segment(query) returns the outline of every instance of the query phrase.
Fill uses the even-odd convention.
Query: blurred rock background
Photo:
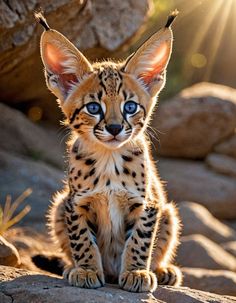
[[[41,6],[50,25],[64,34],[72,41],[92,60],[100,60],[107,57],[122,59],[129,55],[152,33],[164,25],[168,12],[177,7],[181,13],[174,25],[175,42],[173,55],[169,66],[167,84],[159,99],[159,105],[153,116],[152,127],[148,131],[153,141],[153,153],[162,179],[166,184],[166,188],[169,199],[175,201],[179,206],[183,227],[181,243],[176,260],[183,267],[184,277],[184,286],[224,295],[236,296],[236,96],[236,70],[234,66],[236,44],[232,38],[236,31],[236,5],[234,0],[199,0],[188,1],[178,0],[130,0],[118,2],[114,0],[69,0],[49,1],[27,0],[22,1],[4,0],[0,2],[0,196],[2,206],[8,193],[15,199],[27,188],[32,188],[33,192],[24,202],[31,205],[31,211],[23,218],[18,227],[9,229],[0,240],[0,264],[37,270],[30,261],[28,254],[54,248],[45,235],[45,216],[52,194],[62,186],[62,181],[66,174],[66,158],[64,142],[68,133],[58,122],[63,118],[53,96],[47,90],[44,81],[41,60],[39,54],[39,39],[42,29],[34,22],[33,11]]]

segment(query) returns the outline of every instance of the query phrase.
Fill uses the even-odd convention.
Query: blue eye
[[[138,106],[136,102],[132,101],[129,101],[125,103],[124,107],[124,111],[129,114],[134,114],[137,110]]]
[[[95,102],[90,102],[92,103],[89,103],[86,105],[87,109],[90,114],[94,114],[94,115],[99,113],[101,112],[101,108],[100,104],[99,104]]]

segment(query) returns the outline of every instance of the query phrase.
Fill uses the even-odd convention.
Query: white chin
[[[126,141],[121,141],[114,139],[107,141],[102,141],[101,140],[102,144],[111,149],[116,149],[122,146],[125,142]]]

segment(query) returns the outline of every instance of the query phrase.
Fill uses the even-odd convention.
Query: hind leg
[[[159,229],[156,236],[154,248],[152,256],[151,268],[157,275],[159,285],[166,285],[179,286],[182,281],[182,274],[179,268],[173,265],[172,262],[174,256],[179,242],[179,235],[181,226],[177,211],[173,203],[165,204],[161,214]]]

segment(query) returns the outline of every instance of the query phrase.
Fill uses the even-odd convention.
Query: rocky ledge
[[[184,287],[175,288],[173,287],[159,287],[157,291],[153,293],[142,293],[140,294],[123,291],[113,285],[108,285],[102,288],[94,290],[82,289],[70,286],[63,280],[55,277],[43,275],[38,273],[8,267],[0,266],[0,303],[41,302],[47,303],[62,302],[71,303],[75,302],[78,303],[82,302],[97,303],[103,302],[104,303],[123,302],[127,303],[144,302],[150,302],[154,303],[163,302],[174,303],[178,302],[185,303],[212,302],[217,303],[223,302],[225,303],[236,302],[235,298],[228,296],[223,296]]]

